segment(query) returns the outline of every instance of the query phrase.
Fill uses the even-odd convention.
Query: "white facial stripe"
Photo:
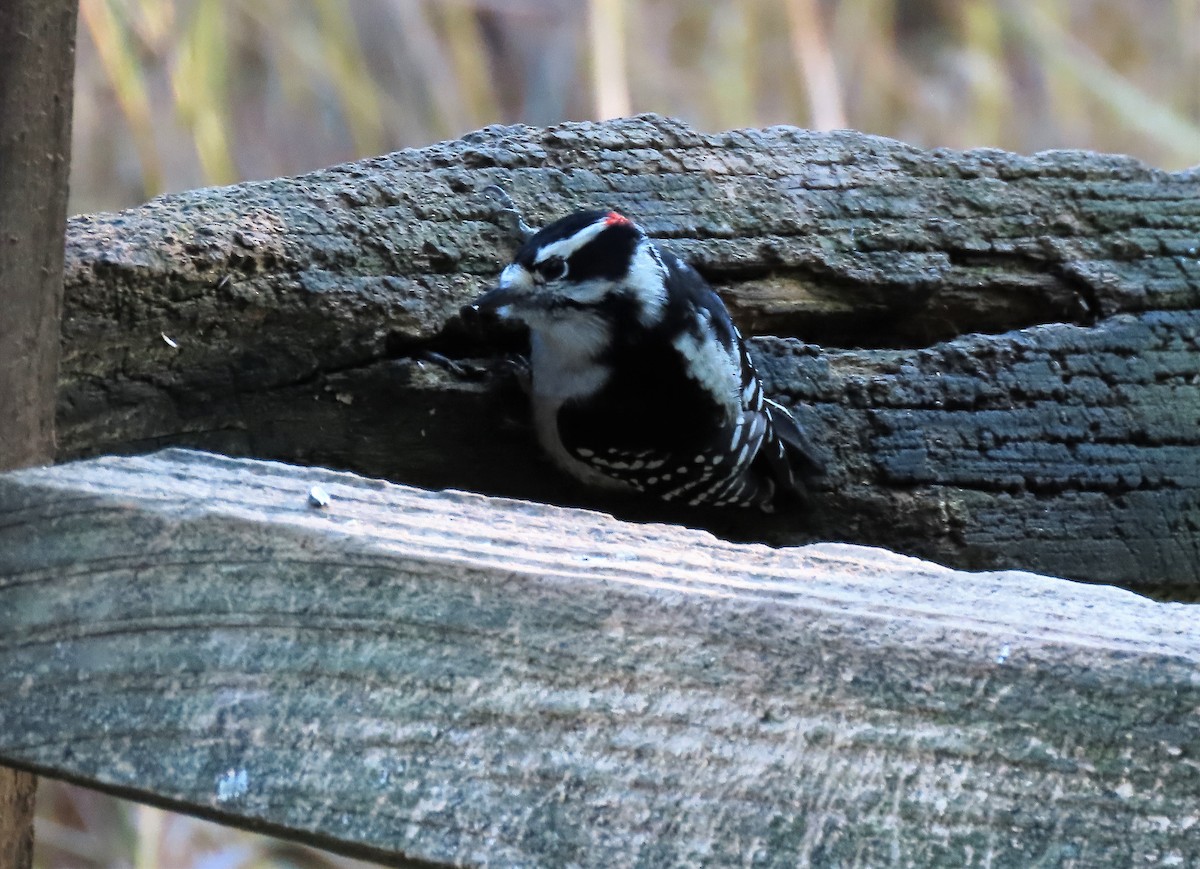
[[[608,218],[606,216],[568,237],[555,242],[543,248],[538,253],[534,263],[540,263],[552,257],[556,257],[566,260],[579,249],[591,241],[608,227]]]
[[[532,275],[523,267],[516,263],[510,263],[501,273],[498,284],[506,289],[518,288],[525,290],[532,289],[533,285]]]
[[[571,284],[569,290],[563,293],[573,302],[585,305],[598,303],[611,291],[613,286],[611,282],[601,279],[595,279]]]

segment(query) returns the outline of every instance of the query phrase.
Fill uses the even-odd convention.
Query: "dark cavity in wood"
[[[705,135],[671,120],[652,117],[542,129],[492,127],[458,140],[292,178],[166,196],[128,212],[77,217],[70,223],[60,418],[61,458],[179,444],[297,462],[316,462],[425,486],[460,488],[612,510],[626,517],[702,525],[731,538],[786,543],[833,539],[882,545],[964,567],[1020,567],[1164,594],[1195,595],[1200,565],[1200,391],[1200,174],[1161,172],[1124,157],[1075,152],[928,151],[857,133],[814,133],[788,128]],[[779,519],[677,512],[661,505],[616,502],[580,491],[548,469],[533,442],[522,397],[504,374],[503,353],[520,352],[523,336],[461,321],[456,312],[492,281],[514,245],[511,221],[500,218],[488,185],[501,185],[533,224],[584,206],[613,206],[629,213],[712,279],[749,336],[757,359],[774,396],[793,402],[828,453],[831,474],[810,515]]]

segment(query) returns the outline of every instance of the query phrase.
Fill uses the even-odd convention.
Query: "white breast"
[[[562,404],[571,399],[583,399],[592,396],[606,384],[611,371],[596,359],[609,340],[608,325],[599,317],[580,312],[569,317],[531,325],[531,367],[532,383],[531,396],[535,428],[540,442],[555,463],[577,478],[591,485],[624,489],[626,485],[603,474],[568,453],[559,436],[557,417]]]

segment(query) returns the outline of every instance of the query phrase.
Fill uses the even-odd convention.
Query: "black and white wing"
[[[584,403],[566,403],[558,410],[557,429],[564,452],[592,474],[665,500],[699,506],[755,506],[770,511],[781,497],[804,500],[804,483],[821,465],[805,435],[786,408],[766,398],[744,343],[721,300],[695,270],[671,254],[661,253],[667,296],[663,319],[647,334],[631,326],[616,333],[634,335],[638,340],[616,346],[608,360],[612,371],[605,385]]]

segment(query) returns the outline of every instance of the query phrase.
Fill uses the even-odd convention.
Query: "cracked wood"
[[[1190,453],[1200,448],[1200,173],[1156,171],[1126,157],[1073,152],[928,151],[857,133],[819,134],[788,128],[704,135],[673,121],[652,117],[545,129],[490,128],[455,141],[285,179],[165,196],[129,212],[77,217],[70,224],[59,425],[62,457],[184,444],[261,457],[320,462],[426,486],[452,486],[615,510],[623,516],[697,523],[736,538],[792,543],[821,538],[880,544],[966,567],[1021,567],[1168,594],[1196,595],[1200,566],[1200,486]],[[519,337],[475,332],[454,313],[490,281],[512,249],[482,190],[495,183],[507,190],[535,224],[583,205],[621,207],[713,280],[747,334],[782,336],[752,342],[775,396],[802,402],[800,413],[827,449],[832,473],[812,515],[782,522],[754,517],[680,515],[663,507],[618,503],[576,490],[548,470],[524,424],[525,406],[494,363],[464,363],[457,373],[420,361],[427,350],[462,358],[519,347]]]

